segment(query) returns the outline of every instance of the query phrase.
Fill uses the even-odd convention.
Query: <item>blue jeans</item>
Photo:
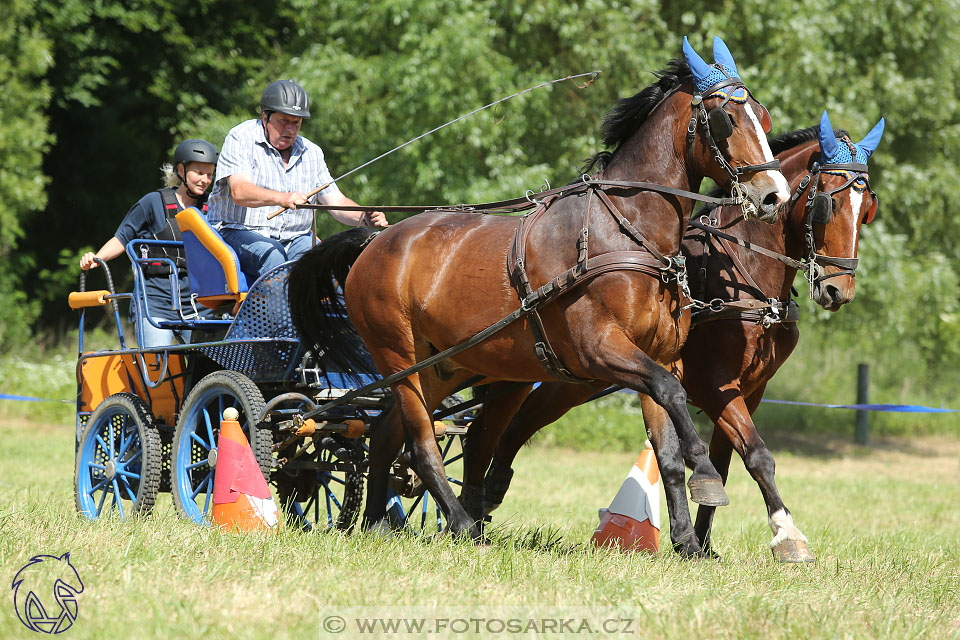
[[[313,234],[308,232],[285,241],[279,241],[250,230],[224,228],[219,231],[225,242],[233,248],[237,254],[240,263],[240,267],[247,279],[249,287],[260,276],[283,263],[298,258],[313,246]]]
[[[189,343],[191,332],[190,330],[182,330],[162,329],[155,326],[145,319],[142,325],[143,341],[139,348],[147,348]],[[161,318],[154,318],[155,321],[161,321]]]

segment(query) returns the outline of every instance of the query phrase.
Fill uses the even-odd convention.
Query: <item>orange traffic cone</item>
[[[644,551],[657,552],[659,543],[660,513],[659,472],[654,452],[651,444],[648,440],[630,472],[608,508],[600,510],[600,524],[591,539],[596,546],[616,546],[625,551]]]
[[[221,529],[248,531],[277,527],[279,521],[279,513],[271,495],[269,488],[256,460],[255,456],[237,420],[239,413],[235,408],[224,409],[218,441],[218,458],[214,478],[213,507],[212,512],[213,522],[219,525]]]

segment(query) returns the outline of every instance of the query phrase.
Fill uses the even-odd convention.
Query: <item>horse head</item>
[[[826,310],[835,311],[854,298],[858,243],[861,225],[869,223],[875,218],[879,199],[870,187],[867,161],[879,143],[883,133],[885,121],[881,119],[859,143],[852,142],[846,132],[835,132],[825,110],[818,128],[819,154],[812,154],[809,160],[809,183],[802,214],[809,268],[810,297]]]
[[[744,215],[772,223],[789,198],[788,185],[769,147],[766,136],[771,127],[770,115],[764,106],[755,99],[740,78],[735,62],[727,47],[719,37],[714,38],[714,65],[707,64],[696,52],[685,37],[683,43],[684,57],[693,75],[693,94],[691,100],[694,112],[687,129],[687,152],[701,173],[711,178],[734,196],[742,199]]]

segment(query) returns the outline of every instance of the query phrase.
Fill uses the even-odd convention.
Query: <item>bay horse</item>
[[[882,137],[883,119],[860,143],[853,144],[845,131],[833,131],[825,111],[818,126],[779,135],[769,141],[793,190],[791,205],[772,226],[744,220],[738,211],[730,207],[706,208],[690,224],[681,247],[691,269],[691,288],[697,298],[712,302],[693,313],[692,327],[677,361],[667,366],[686,388],[691,402],[705,412],[714,423],[709,457],[726,481],[732,450],[736,449],[762,492],[774,537],[770,544],[774,557],[781,562],[813,562],[806,538],[795,524],[774,483],[775,462],[751,418],[769,381],[790,355],[798,342],[797,307],[790,294],[798,268],[805,268],[811,298],[826,310],[835,311],[853,299],[860,227],[874,219],[879,203],[868,182],[867,161]],[[499,506],[512,476],[511,464],[520,448],[534,433],[600,389],[562,383],[544,384],[523,400],[521,391],[489,403],[490,413],[480,416],[487,431],[503,430],[504,416],[523,402],[505,430],[486,476],[486,514]],[[653,441],[673,437],[668,416],[647,396],[641,396],[644,421]],[[711,548],[710,533],[715,507],[700,505],[695,530],[705,554],[716,556]],[[465,469],[483,469],[490,459],[467,460]],[[478,482],[476,473],[464,482]]]
[[[444,512],[449,532],[480,538],[475,514],[482,509],[482,486],[456,498],[447,482],[430,415],[443,399],[466,382],[478,378],[523,382],[580,379],[622,385],[648,395],[664,407],[681,436],[659,450],[664,484],[686,511],[677,523],[678,550],[687,555],[702,555],[686,505],[682,454],[694,470],[688,485],[694,502],[719,506],[729,502],[688,412],[683,387],[659,364],[675,361],[689,326],[689,313],[684,313],[685,271],[675,257],[702,178],[709,177],[740,199],[743,214],[772,221],[790,194],[766,141],[770,115],[746,88],[723,41],[714,38],[714,65],[706,64],[684,38],[684,61],[673,60],[655,83],[617,105],[604,121],[605,143],[615,147],[602,174],[570,186],[523,218],[435,210],[411,217],[379,233],[359,227],[331,237],[300,258],[289,277],[289,295],[293,317],[306,342],[322,346],[324,358],[342,370],[355,371],[363,367],[342,336],[354,330],[362,337],[379,372],[387,378],[454,346],[470,344],[469,348],[390,384],[395,405],[371,435],[368,490],[363,522],[367,528],[386,527],[387,473],[406,436],[419,475]],[[466,341],[496,324],[498,332],[477,344]],[[484,440],[481,432],[469,436],[470,443]]]

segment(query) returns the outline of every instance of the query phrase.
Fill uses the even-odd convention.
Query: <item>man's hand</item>
[[[276,204],[286,209],[295,209],[300,205],[306,203],[308,199],[305,195],[299,192],[281,192],[277,201]]]
[[[388,223],[385,214],[381,211],[365,211],[360,220],[360,224],[363,225],[379,228],[384,228],[388,226]]]

